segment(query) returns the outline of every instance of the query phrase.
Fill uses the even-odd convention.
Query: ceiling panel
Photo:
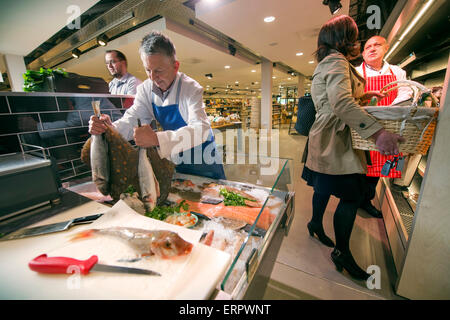
[[[200,1],[196,7],[196,18],[204,22],[261,55],[272,61],[280,61],[303,73],[304,75],[311,76],[315,67],[315,63],[311,64],[308,62],[314,60],[313,53],[316,49],[318,32],[323,24],[332,17],[328,6],[323,5],[321,0],[239,0],[229,1],[218,0],[214,1]],[[349,8],[349,0],[341,0],[343,7],[338,14],[348,14]],[[275,20],[269,23],[264,22],[264,17],[273,16]],[[303,56],[296,56],[296,52],[302,52]]]
[[[1,2],[2,8],[0,11],[0,53],[7,54],[13,54],[25,56],[31,52],[65,26],[72,20],[76,18],[78,10],[80,15],[99,1],[97,0],[79,0],[75,1],[71,0],[15,0],[6,0]],[[69,6],[75,6],[75,9]]]

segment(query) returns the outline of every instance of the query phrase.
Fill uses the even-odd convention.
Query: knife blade
[[[109,265],[99,264],[98,261],[98,257],[94,255],[85,260],[79,260],[68,257],[48,257],[47,254],[42,254],[29,262],[29,268],[34,271],[39,273],[56,274],[63,274],[76,272],[85,275],[92,271],[122,273],[146,275],[162,276],[161,274],[151,270]]]
[[[41,235],[63,231],[68,229],[73,226],[77,225],[90,223],[94,221],[104,214],[102,213],[98,214],[77,218],[70,220],[62,222],[35,227],[21,229],[0,238],[0,241],[14,240],[28,237]]]

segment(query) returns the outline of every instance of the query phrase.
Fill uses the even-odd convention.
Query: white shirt
[[[406,72],[399,67],[395,65],[391,65],[384,60],[381,70],[375,70],[366,64],[366,76],[369,77],[384,75],[390,75],[392,69],[392,73],[396,76],[397,80],[406,80]],[[403,101],[410,99],[413,95],[413,91],[409,88],[404,86],[398,88],[398,93],[396,99],[391,104],[394,105]],[[363,64],[355,68],[363,78],[364,76],[363,67],[362,69]]]
[[[142,81],[134,76],[128,73],[126,73],[122,78],[118,79],[119,78],[114,78],[109,84],[109,91],[111,94],[124,95],[135,95],[137,86],[142,83]]]
[[[159,153],[162,158],[168,158],[181,152],[192,148],[206,141],[211,128],[204,108],[203,99],[203,88],[196,81],[182,73],[178,72],[171,89],[164,101],[157,95],[153,95],[155,104],[162,107],[175,104],[178,86],[178,82],[181,81],[181,85],[179,99],[179,111],[183,119],[187,125],[176,130],[169,130],[156,132],[159,143]],[[153,83],[149,78],[137,87],[137,93],[133,105],[125,113],[123,117],[113,123],[116,128],[123,137],[128,140],[132,140],[133,136],[133,128],[137,126],[137,119],[139,118],[142,124],[150,124],[155,118],[153,113],[152,100],[152,91]]]

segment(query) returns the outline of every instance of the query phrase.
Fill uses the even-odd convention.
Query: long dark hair
[[[332,49],[336,50],[341,53],[346,57],[351,56],[356,57],[359,53],[360,49],[358,40],[358,30],[356,22],[350,17],[346,15],[339,15],[341,16],[334,17],[325,23],[320,30],[318,38],[318,50],[314,53],[318,62],[319,62],[329,55]]]

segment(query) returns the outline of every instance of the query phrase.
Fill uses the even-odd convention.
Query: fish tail
[[[93,237],[96,231],[96,229],[87,229],[89,230],[82,231],[74,235],[70,240],[73,241],[81,240],[86,239]]]

